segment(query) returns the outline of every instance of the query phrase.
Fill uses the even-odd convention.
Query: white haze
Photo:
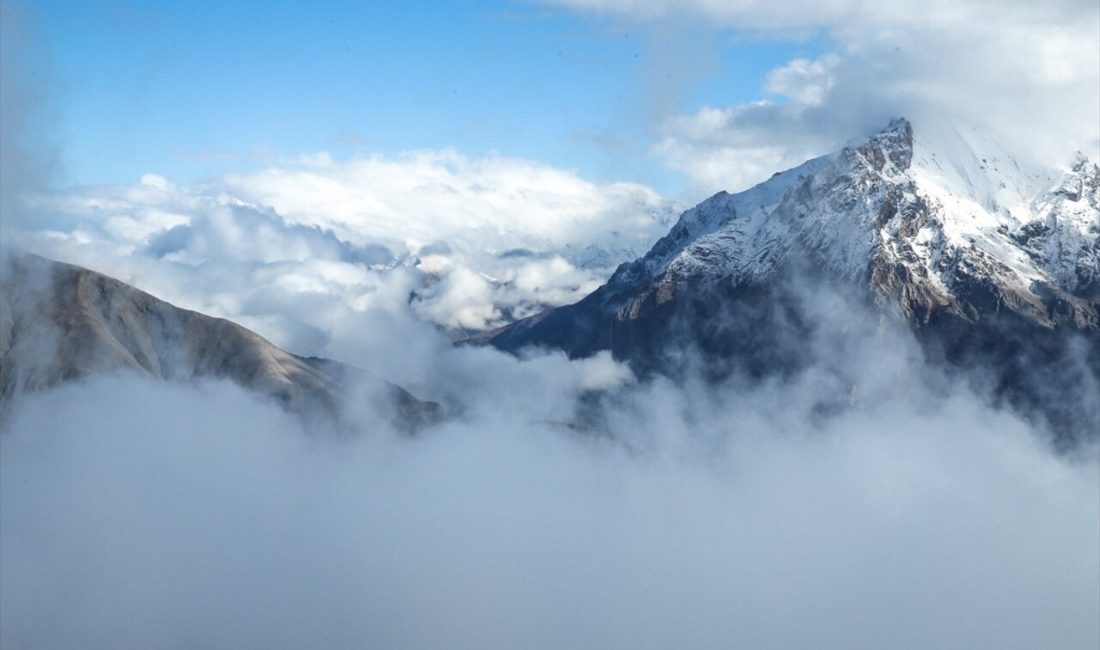
[[[349,439],[301,429],[294,419],[227,384],[166,385],[126,376],[100,378],[29,398],[1,439],[0,641],[4,647],[68,648],[290,648],[303,647],[756,648],[1093,648],[1100,639],[1100,499],[1096,453],[1058,457],[1025,425],[957,388],[934,391],[908,357],[875,348],[850,368],[873,381],[855,408],[823,420],[813,414],[827,377],[812,372],[794,384],[712,390],[660,381],[637,385],[606,357],[575,363],[553,355],[518,361],[489,350],[446,350],[435,357],[435,392],[462,398],[463,414],[409,439],[364,415],[363,436]],[[619,387],[596,434],[567,429],[585,388]]]
[[[580,274],[568,247],[615,223],[635,227],[660,200],[639,185],[600,185],[527,161],[471,160],[449,153],[338,163],[317,159],[184,189],[153,175],[130,187],[84,189],[60,200],[45,190],[50,158],[35,125],[34,75],[11,76],[23,41],[11,5],[4,4],[0,220],[4,239],[117,275],[178,304],[238,319],[294,351],[352,362],[448,406],[453,417],[413,438],[397,435],[368,411],[357,414],[363,434],[351,438],[313,429],[228,383],[166,384],[127,375],[102,377],[27,396],[0,433],[0,646],[7,648],[794,648],[1096,648],[1100,639],[1100,465],[1095,448],[1055,454],[1041,432],[921,367],[909,338],[859,332],[821,342],[826,364],[789,383],[706,388],[697,382],[639,381],[605,354],[580,362],[549,354],[516,359],[487,349],[455,349],[434,327],[492,323],[498,306],[569,299],[599,277]],[[435,298],[407,303],[423,278],[407,269],[377,270],[374,258],[414,240],[391,227],[405,217],[411,225],[440,223],[447,248],[417,231],[414,254],[436,253],[461,271],[443,273]],[[446,179],[431,192],[378,182],[388,203],[369,213],[371,197],[351,196],[344,216],[331,203],[303,204],[305,178],[339,182],[330,197],[341,197],[363,171]],[[534,248],[531,257],[506,257],[518,297],[501,302],[502,288],[482,281],[474,231],[492,234],[492,254],[516,245]],[[858,384],[847,408],[824,416],[819,406],[850,379]],[[828,67],[825,61],[775,77],[776,87]],[[35,206],[16,202],[14,191],[30,189],[40,198]],[[580,412],[596,423],[587,433],[569,427]],[[812,103],[829,92],[803,89],[793,96]],[[592,407],[592,391],[608,391],[601,406]],[[527,227],[558,217],[544,232]],[[394,212],[409,200],[418,213]]]
[[[0,646],[62,648],[530,647],[537,648],[820,648],[1092,648],[1100,639],[1100,461],[1093,446],[1058,455],[1040,432],[923,366],[913,340],[854,312],[845,301],[816,293],[813,313],[822,320],[815,367],[789,381],[707,387],[700,381],[639,380],[606,354],[575,362],[553,353],[514,358],[490,349],[457,347],[412,314],[373,309],[339,320],[328,333],[332,355],[401,382],[446,406],[452,417],[412,438],[397,434],[367,409],[356,414],[359,436],[313,428],[227,383],[163,384],[127,375],[103,377],[27,397],[0,438]],[[822,409],[839,395],[844,408]]]

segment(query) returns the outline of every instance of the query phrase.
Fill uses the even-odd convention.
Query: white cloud
[[[808,128],[799,128],[797,110],[767,102],[725,108],[705,107],[695,114],[673,118],[666,123],[664,136],[653,148],[669,167],[684,172],[693,184],[692,191],[703,196],[719,190],[738,191],[747,188],[779,171],[795,166],[832,147],[829,137]],[[784,136],[776,137],[780,128],[788,132]],[[789,132],[795,127],[800,131],[797,137]]]
[[[834,49],[815,60],[798,58],[771,72],[761,90],[782,96],[777,101],[705,107],[690,115],[669,118],[656,150],[672,168],[684,171],[695,184],[696,195],[721,189],[737,191],[805,158],[832,150],[885,124],[891,117],[908,116],[917,129],[946,121],[989,129],[1012,152],[1048,165],[1067,164],[1076,148],[1095,156],[1100,152],[1100,6],[1090,0],[1064,0],[1048,3],[951,0],[868,3],[855,0],[820,2],[565,0],[556,4],[643,21],[689,16],[698,19],[691,29],[730,29],[796,38],[823,29]]]
[[[440,239],[456,245],[477,246],[495,254],[529,242],[542,242],[541,248],[606,237],[608,232],[618,230],[625,236],[648,227],[652,213],[661,206],[661,198],[650,189],[634,183],[593,184],[574,173],[527,160],[501,157],[470,158],[452,150],[411,152],[392,159],[379,155],[337,163],[326,157],[312,157],[297,164],[226,176],[225,188],[248,201],[272,207],[292,223],[305,223],[330,229],[347,241],[386,240],[406,243],[412,250]]]
[[[764,88],[766,92],[785,96],[798,103],[808,106],[820,105],[834,84],[834,70],[840,62],[840,57],[835,54],[828,54],[814,60],[799,58],[793,59],[782,67],[771,71],[767,77]]]
[[[705,391],[664,382],[631,384],[600,408],[608,436],[575,433],[567,427],[588,388],[624,386],[624,376],[606,356],[572,364],[559,355],[518,361],[488,350],[444,350],[430,357],[434,387],[462,397],[464,414],[415,439],[400,438],[368,418],[364,436],[350,439],[306,431],[231,385],[176,386],[123,377],[102,378],[31,397],[0,441],[0,640],[5,647],[250,647],[712,648],[777,646],[787,648],[1087,648],[1100,641],[1100,596],[1099,469],[1095,456],[1069,460],[1052,454],[1017,419],[984,408],[963,390],[946,397],[927,390],[920,374],[902,364],[896,380],[876,388],[882,398],[813,426],[814,383]]]
[[[493,287],[484,276],[468,269],[460,267],[450,272],[438,283],[422,294],[424,298],[418,311],[430,320],[455,328],[481,329],[490,323],[499,322],[501,315],[493,300]]]
[[[323,154],[184,187],[149,173],[134,185],[79,188],[60,193],[38,195],[33,209],[54,216],[47,228],[38,228],[32,219],[11,233],[10,243],[111,274],[181,306],[237,320],[297,352],[323,354],[324,335],[337,315],[378,309],[409,313],[422,318],[453,330],[482,330],[554,305],[577,301],[604,281],[617,264],[640,255],[666,231],[674,212],[651,188],[629,183],[593,184],[574,173],[526,160],[499,157],[469,158],[452,151],[421,151],[394,157],[375,156],[339,162]]]
[[[1086,0],[1055,0],[1040,7],[1026,0],[1006,0],[992,7],[987,3],[971,0],[900,0],[888,3],[872,3],[861,0],[794,0],[780,4],[763,0],[546,0],[544,4],[563,6],[639,19],[647,19],[689,16],[728,26],[766,30],[812,29],[822,26],[844,30],[858,30],[869,25],[898,28],[920,25],[942,28],[968,26],[979,31],[984,26],[1004,21],[1020,22],[1028,19],[1040,24],[1066,20],[1093,5]]]

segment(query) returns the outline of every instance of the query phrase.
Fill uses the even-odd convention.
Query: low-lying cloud
[[[525,160],[501,158],[470,159],[446,150],[335,162],[325,156],[226,177],[198,185],[182,186],[150,173],[134,185],[81,188],[65,192],[37,194],[30,209],[51,216],[48,227],[31,222],[7,229],[6,240],[47,256],[87,266],[134,283],[181,306],[241,321],[286,346],[306,344],[318,324],[300,321],[307,315],[272,312],[268,299],[276,287],[285,299],[317,303],[322,314],[350,306],[360,311],[400,293],[421,318],[453,331],[480,330],[584,297],[610,275],[616,265],[639,255],[669,227],[675,209],[650,189],[631,183],[593,184],[569,172]]]
[[[606,353],[572,362],[560,353],[529,353],[518,359],[487,348],[458,348],[414,312],[392,282],[381,284],[369,306],[284,293],[282,282],[310,280],[268,259],[247,279],[224,259],[225,296],[242,302],[266,300],[265,314],[310,313],[320,349],[442,403],[450,417],[410,438],[365,406],[351,415],[356,435],[302,422],[228,383],[161,383],[130,375],[98,377],[24,397],[0,436],[0,646],[66,648],[528,647],[635,648],[699,647],[1092,648],[1100,639],[1100,498],[1100,458],[1093,444],[1059,455],[1040,431],[924,366],[913,339],[830,303],[817,365],[791,378],[713,386],[694,377],[640,379]],[[320,286],[339,286],[364,266],[311,260]],[[272,284],[260,293],[234,283],[269,277]],[[161,273],[182,281],[181,264]],[[150,274],[165,260],[148,258]]]
[[[639,378],[605,353],[583,361],[535,351],[517,359],[486,348],[455,348],[440,330],[476,329],[579,297],[667,230],[665,202],[648,188],[628,183],[597,184],[532,161],[432,151],[340,161],[321,155],[184,187],[152,174],[135,184],[50,193],[42,165],[25,165],[21,120],[5,48],[1,199],[5,241],[117,276],[176,304],[240,321],[292,351],[353,363],[447,406],[448,419],[408,438],[364,406],[354,414],[358,436],[310,427],[230,383],[158,383],[130,375],[96,377],[24,397],[0,433],[0,646],[16,648],[413,648],[458,647],[1095,648],[1100,642],[1100,461],[1094,442],[1060,455],[1038,429],[924,367],[910,338],[860,332],[821,341],[831,365],[763,383],[710,386],[696,379]],[[700,14],[761,29],[827,27],[841,45],[835,54],[790,63],[770,76],[768,89],[786,100],[712,109],[671,120],[658,151],[699,183],[728,189],[803,158],[895,105],[885,98],[927,98],[926,110],[975,70],[994,74],[975,86],[974,102],[997,99],[1004,83],[1023,83],[1029,97],[990,118],[1003,127],[1028,110],[1045,117],[1052,101],[1070,108],[1065,129],[1078,128],[1096,98],[1060,93],[1092,65],[1076,51],[1035,80],[967,62],[939,85],[906,85],[939,74],[923,54],[891,54],[893,30],[863,46],[838,25],[880,26],[891,9],[844,3],[808,6],[698,3]],[[1096,22],[1070,25],[1067,3],[1038,25],[1065,28],[1068,39]],[[992,45],[982,27],[975,60],[988,63]],[[662,4],[637,2],[625,7],[656,16]],[[4,45],[16,43],[6,2]],[[1006,67],[1032,50],[1005,49]],[[886,56],[896,80],[872,64]],[[951,50],[933,35],[926,52]],[[842,390],[842,408],[821,409]],[[906,39],[930,36],[918,25]]]
[[[738,389],[680,388],[663,379],[638,383],[607,357],[574,363],[554,354],[520,361],[487,349],[447,349],[437,358],[434,388],[464,402],[462,414],[409,439],[366,417],[362,435],[349,440],[305,429],[276,409],[228,384],[167,385],[125,376],[100,378],[29,397],[0,441],[3,525],[0,531],[0,634],[4,647],[501,647],[608,647],[1089,648],[1100,639],[1099,467],[1094,452],[1058,457],[1022,421],[987,408],[964,390],[928,391],[920,374],[896,356],[883,372],[896,381],[875,388],[875,397],[826,420],[813,417],[815,380]],[[612,388],[596,433],[567,427],[591,388]]]
[[[1088,648],[1100,641],[1100,499],[1100,459],[1093,444],[1059,455],[1043,432],[923,366],[914,341],[846,308],[829,308],[816,365],[793,377],[713,386],[692,377],[640,379],[606,353],[574,362],[559,353],[530,353],[519,359],[485,348],[457,348],[407,300],[420,280],[402,266],[383,271],[342,256],[366,249],[323,228],[285,222],[275,210],[229,200],[208,213],[136,231],[132,256],[109,247],[121,241],[81,228],[54,237],[71,251],[107,251],[102,259],[179,295],[215,301],[223,313],[262,314],[261,327],[304,351],[350,362],[444,405],[449,418],[411,438],[400,435],[368,408],[357,411],[358,436],[312,428],[226,383],[164,384],[129,376],[100,377],[25,397],[0,435],[0,644],[12,647],[521,647]],[[297,242],[313,251],[330,248],[333,259],[294,259],[295,243],[237,253],[233,247],[254,239]],[[515,252],[532,263],[555,264],[554,258]],[[441,243],[427,255],[448,255]]]

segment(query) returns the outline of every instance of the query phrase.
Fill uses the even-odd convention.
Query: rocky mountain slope
[[[372,399],[402,427],[414,428],[435,417],[437,407],[356,368],[324,359],[300,357],[282,350],[255,333],[229,321],[181,309],[126,284],[87,269],[34,256],[6,251],[0,264],[0,419],[6,416],[22,393],[40,390],[96,374],[127,371],[162,380],[180,381],[206,377],[227,379],[279,403],[288,411],[309,418],[338,419],[351,400]]]
[[[1100,167],[1081,156],[1062,172],[1021,164],[978,131],[945,131],[926,141],[917,136],[909,122],[900,118],[865,142],[807,162],[737,195],[721,192],[684,213],[674,227],[645,256],[619,267],[607,283],[578,303],[542,313],[481,337],[506,351],[533,345],[561,348],[575,358],[608,348],[643,372],[675,373],[685,347],[699,351],[708,369],[722,376],[734,371],[756,376],[795,371],[814,360],[810,343],[821,318],[807,307],[807,296],[831,290],[855,297],[875,313],[892,315],[912,329],[928,357],[983,378],[994,398],[1029,412],[1038,409],[1056,430],[1100,430],[1100,407],[1088,391],[1096,390],[1100,361]],[[1053,385],[1072,394],[1051,396]]]

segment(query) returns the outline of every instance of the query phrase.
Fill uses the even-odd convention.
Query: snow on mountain
[[[619,269],[619,279],[671,282],[725,278],[737,283],[763,282],[795,252],[820,269],[836,277],[856,279],[878,268],[900,268],[946,300],[953,296],[961,279],[978,272],[994,278],[1003,289],[1036,298],[1051,286],[1072,295],[1090,295],[1096,291],[1100,226],[1097,165],[1080,156],[1066,171],[1024,166],[976,131],[936,139],[935,145],[914,136],[910,122],[900,119],[862,145],[809,161],[738,195],[720,193],[684,213],[674,228],[642,258]]]
[[[1100,216],[1100,168],[1080,153],[1070,170],[1054,185],[1053,189],[1033,202],[1034,218],[1017,231],[1014,238],[1033,260],[1070,292],[1088,296],[1094,300],[1100,297],[1100,249]]]
[[[606,284],[574,304],[545,312],[479,337],[509,351],[532,345],[557,347],[576,357],[607,349],[644,371],[673,372],[684,348],[696,348],[711,365],[740,367],[753,376],[795,370],[815,354],[811,344],[818,316],[805,303],[805,292],[834,291],[901,317],[929,356],[960,368],[982,368],[995,399],[1040,409],[1059,430],[1100,429],[1100,406],[1095,405],[1100,363],[1100,167],[1081,156],[1063,171],[1020,163],[978,129],[933,128],[918,136],[909,122],[899,118],[866,141],[809,161],[736,195],[721,192],[684,213],[670,231],[642,257],[620,267]],[[1051,373],[1057,374],[1074,400],[1050,397]],[[1067,403],[1093,403],[1085,415]]]

